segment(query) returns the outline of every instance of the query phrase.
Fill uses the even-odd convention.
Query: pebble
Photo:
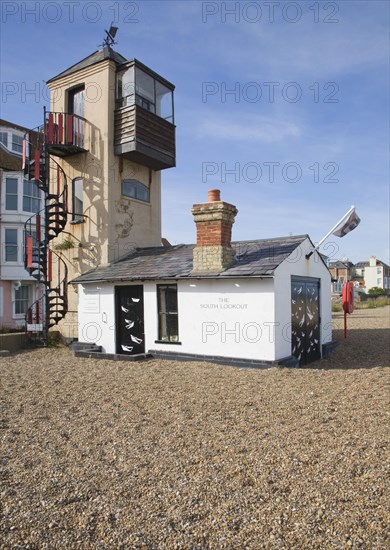
[[[184,363],[154,360],[126,365],[104,360],[78,359],[67,349],[44,349],[1,358],[1,367],[3,411],[7,427],[2,431],[3,473],[1,498],[3,507],[2,543],[4,548],[123,548],[167,550],[176,549],[252,549],[387,548],[386,527],[390,523],[384,454],[389,444],[387,427],[389,371],[383,352],[383,328],[388,327],[388,319],[371,310],[367,318],[359,310],[359,317],[375,330],[353,332],[353,314],[349,320],[348,341],[340,343],[324,373],[323,366],[304,369],[258,371],[204,363]],[[363,343],[372,355],[371,368],[356,368],[360,361],[368,361],[360,347]]]

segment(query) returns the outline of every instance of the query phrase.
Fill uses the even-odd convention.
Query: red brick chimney
[[[208,191],[208,202],[193,205],[192,212],[197,230],[197,240],[193,255],[193,273],[218,272],[222,271],[231,266],[235,259],[235,253],[231,245],[232,226],[236,215],[238,211],[236,206],[220,201],[220,191],[215,189]]]

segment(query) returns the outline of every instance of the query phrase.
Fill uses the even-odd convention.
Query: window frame
[[[30,284],[21,284],[20,288],[13,288],[13,318],[24,318],[31,304],[32,288]],[[24,302],[26,303],[25,307],[25,311],[17,312],[17,305]],[[17,293],[26,289],[27,291],[27,297],[17,298]]]
[[[5,211],[9,212],[13,212],[18,211],[18,201],[19,183],[19,179],[16,177],[6,177],[5,180]],[[12,181],[16,182],[16,193],[10,193],[7,191],[8,181]],[[16,197],[16,208],[8,208],[7,205],[7,201],[8,197]]]
[[[24,137],[19,135],[19,134],[13,132],[11,135],[11,149],[13,153],[18,155],[22,155],[23,151],[23,141]],[[16,146],[17,148],[14,147]]]
[[[73,224],[84,223],[85,219],[84,212],[84,179],[81,177],[77,177],[72,180],[72,219],[70,223]],[[81,182],[81,190],[82,200],[77,195],[76,184]],[[78,208],[76,208],[76,200],[80,201],[79,202]],[[81,208],[79,207],[81,203]]]
[[[19,239],[18,233],[18,229],[14,227],[5,227],[4,230],[4,253],[3,251],[4,257],[4,263],[11,264],[15,264],[19,263],[19,252],[18,237]],[[16,232],[16,243],[7,244],[7,233],[8,231],[12,231]],[[7,249],[10,247],[17,250],[16,251],[16,259],[12,259],[12,260],[7,259]]]
[[[150,189],[144,184],[138,180],[132,178],[128,178],[130,179],[125,179],[121,181],[121,195],[127,198],[132,200],[136,200],[142,202],[146,204],[150,204]],[[134,196],[124,192],[124,185],[134,185]],[[137,196],[138,192],[144,192],[147,191],[147,200],[144,199]]]
[[[134,105],[137,105],[174,125],[174,89],[155,75],[136,64],[117,72],[116,83],[116,108],[122,108]],[[151,79],[152,86],[141,86]],[[126,73],[130,74],[128,78],[123,78]],[[170,97],[166,100],[162,100],[166,96]],[[164,117],[164,112],[167,108],[167,113]],[[166,93],[162,93],[164,88]]]
[[[0,130],[0,142],[4,147],[8,149],[9,137],[8,132],[5,130]],[[5,136],[5,142],[3,141],[2,136]]]
[[[23,212],[34,213],[38,213],[41,209],[41,193],[39,188],[37,184],[32,180],[23,179],[23,189],[22,208]],[[32,190],[36,190],[37,195],[30,195],[25,192],[25,184],[30,185]],[[30,209],[25,209],[25,200],[29,200],[30,204]],[[32,209],[33,200],[37,202],[37,209]]]
[[[179,340],[179,325],[178,302],[178,285],[175,283],[156,284],[157,301],[158,339],[155,343],[172,344],[182,344]],[[167,304],[168,302],[166,293],[170,290],[174,290],[176,299],[175,310],[167,311]],[[171,325],[168,321],[168,318],[175,318],[176,329],[173,334],[170,331]],[[163,304],[162,302],[162,294],[165,290],[165,299]],[[163,323],[163,319],[166,321]]]

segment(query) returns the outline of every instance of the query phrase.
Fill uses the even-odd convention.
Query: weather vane
[[[116,44],[115,39],[116,34],[118,30],[118,27],[112,25],[114,24],[112,22],[109,31],[105,30],[106,36],[106,37],[103,42],[102,47],[106,46],[110,47],[115,44]]]

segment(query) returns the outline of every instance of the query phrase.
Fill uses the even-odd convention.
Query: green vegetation
[[[62,242],[57,244],[53,246],[53,249],[57,251],[63,251],[73,249],[75,246],[75,244],[72,238],[68,237],[66,237]]]
[[[358,310],[365,309],[371,309],[385,306],[390,305],[390,298],[383,296],[376,298],[372,298],[365,301],[359,302],[354,302],[354,308]],[[341,302],[332,303],[332,312],[343,312],[343,307]]]
[[[355,304],[355,308],[358,309],[370,309],[390,305],[390,298],[388,298],[384,296],[381,296],[375,299],[368,299],[367,301],[363,302],[356,302]]]
[[[372,296],[381,296],[386,295],[386,290],[379,287],[372,287],[368,292],[369,295]]]
[[[355,302],[354,306],[356,310],[357,309],[373,309],[379,307],[390,306],[390,299],[385,296],[381,296],[378,298],[371,298],[363,302]],[[332,312],[337,313],[343,310],[343,304],[340,302],[332,302]]]
[[[25,328],[24,326],[17,328],[10,328],[6,326],[0,326],[0,334],[5,334],[18,333],[25,332]]]

